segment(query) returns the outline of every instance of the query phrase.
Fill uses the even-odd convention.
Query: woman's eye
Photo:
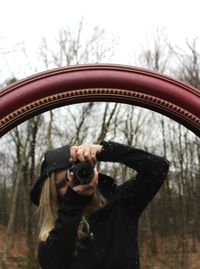
[[[56,183],[56,189],[59,189],[65,186],[66,184],[66,180],[63,180],[58,183]]]

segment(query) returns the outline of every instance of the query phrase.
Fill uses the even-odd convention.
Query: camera
[[[89,184],[91,181],[94,175],[94,170],[93,172],[94,166],[87,162],[83,162],[77,161],[76,162],[72,162],[70,167],[69,172],[73,172],[74,176],[74,181],[75,185],[85,184]]]

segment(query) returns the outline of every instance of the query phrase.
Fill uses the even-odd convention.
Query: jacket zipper
[[[91,240],[94,247],[96,259],[97,261],[97,265],[99,269],[100,267],[100,257],[98,253],[99,253],[95,240],[94,233],[92,232],[90,232],[90,240]]]

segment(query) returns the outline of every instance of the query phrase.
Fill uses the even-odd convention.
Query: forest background
[[[8,269],[12,268],[39,268],[37,262],[37,218],[35,207],[31,204],[29,195],[31,187],[39,172],[41,160],[45,151],[65,144],[98,143],[103,140],[111,140],[141,148],[165,157],[171,162],[169,176],[154,200],[143,213],[140,221],[139,238],[139,245],[142,269],[158,268],[171,269],[197,269],[200,265],[200,207],[198,202],[200,197],[200,139],[189,130],[172,120],[160,114],[139,107],[116,103],[91,102],[67,106],[50,111],[37,116],[20,125],[1,138],[0,158],[0,268]],[[98,63],[110,63],[115,61],[115,51],[118,45],[119,37],[116,33],[108,37],[106,30],[97,25],[92,28],[90,34],[86,34],[84,18],[82,18],[74,30],[69,26],[63,27],[51,38],[44,36],[40,41],[33,61],[33,55],[24,42],[19,42],[10,47],[0,45],[0,57],[5,60],[5,56],[9,59],[17,55],[19,68],[8,61],[3,65],[7,67],[7,73],[0,65],[1,83],[1,88],[26,76],[44,70],[77,64]],[[178,79],[200,90],[200,65],[199,38],[185,39],[184,47],[174,46],[170,41],[164,29],[157,29],[151,37],[151,46],[144,44],[139,52],[128,64],[149,69]],[[101,164],[99,168],[111,174],[121,184],[120,178],[131,178],[131,171],[123,166],[108,164]],[[4,44],[5,36],[0,36],[1,44]]]

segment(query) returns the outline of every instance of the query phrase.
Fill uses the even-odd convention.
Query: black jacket
[[[116,269],[139,269],[139,258],[137,242],[138,238],[138,220],[143,210],[147,206],[158,191],[161,186],[166,175],[169,167],[168,161],[160,157],[151,154],[139,149],[133,148],[120,144],[112,142],[102,142],[103,148],[102,152],[98,155],[98,161],[105,161],[118,162],[122,163],[138,172],[136,177],[129,180],[118,187],[112,178],[101,174],[99,176],[99,188],[101,192],[108,200],[108,205],[92,214],[89,220],[91,238],[84,242],[84,248],[78,249],[77,255],[74,255],[77,231],[81,218],[83,208],[91,202],[91,197],[78,194],[70,188],[66,191],[60,208],[58,212],[58,217],[54,228],[50,233],[46,241],[41,242],[39,246],[38,255],[40,264],[43,269]]]

